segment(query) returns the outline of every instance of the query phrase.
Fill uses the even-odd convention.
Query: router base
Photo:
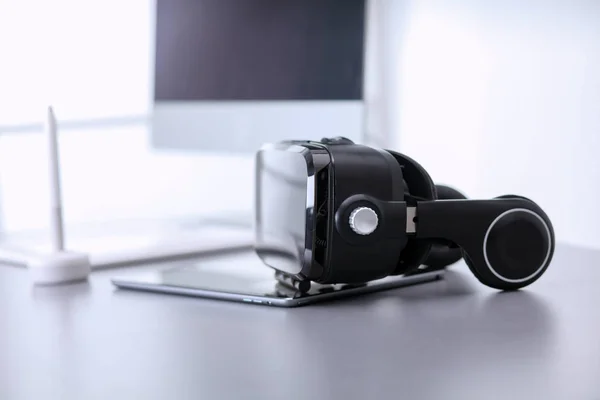
[[[29,260],[27,266],[32,282],[37,285],[48,285],[64,283],[87,279],[91,271],[91,266],[88,254],[75,252],[62,251],[44,255],[40,255]]]

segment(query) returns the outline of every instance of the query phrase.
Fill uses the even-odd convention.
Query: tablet
[[[303,292],[281,282],[275,278],[275,271],[265,266],[253,251],[251,254],[221,255],[194,260],[172,263],[167,266],[150,272],[138,273],[113,278],[112,283],[120,289],[139,290],[167,294],[184,295],[210,299],[234,301],[250,304],[284,307],[295,307],[340,298],[360,295],[438,280],[443,276],[443,271],[424,272],[408,276],[393,276],[361,284],[347,284],[323,285],[312,283],[308,292]]]

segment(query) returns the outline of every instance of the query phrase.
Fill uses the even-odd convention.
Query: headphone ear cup
[[[492,268],[486,258],[487,267],[483,265],[479,268],[483,270],[478,269],[469,257],[469,255],[461,249],[466,264],[475,277],[482,283],[490,287],[502,290],[517,290],[532,283],[542,275],[550,263],[554,249],[555,244],[554,233],[551,222],[549,218],[544,211],[539,208],[536,203],[527,197],[515,195],[505,195],[496,197],[496,199],[515,199],[524,200],[531,203],[536,206],[533,211],[539,217],[543,220],[548,230],[549,240],[546,259],[540,268],[533,274],[527,278],[520,281],[514,281],[510,283],[506,281],[497,283],[495,279],[490,280],[490,270],[498,277],[503,280]],[[518,263],[518,260],[514,262]],[[485,241],[484,248],[485,250]]]
[[[439,270],[457,262],[463,257],[462,250],[456,245],[450,242],[441,240],[442,241],[433,242],[429,254],[423,264],[429,266],[428,270]],[[436,188],[438,200],[467,199],[465,195],[459,191],[451,187],[443,185],[436,185]]]

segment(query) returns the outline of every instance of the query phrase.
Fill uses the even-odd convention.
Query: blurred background
[[[514,193],[530,197],[541,205],[553,220],[559,242],[600,248],[600,40],[600,3],[593,0],[424,1],[164,0],[147,1],[0,0],[0,230],[7,233],[46,230],[48,201],[46,143],[41,132],[46,105],[53,104],[59,122],[65,221],[70,226],[209,216],[250,223],[253,200],[253,153],[264,141],[344,135],[361,142],[402,151],[421,163],[437,182],[453,185],[474,199]]]

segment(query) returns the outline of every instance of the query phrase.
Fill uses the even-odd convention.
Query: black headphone
[[[520,196],[508,195],[486,200],[471,200],[448,186],[436,185],[422,166],[404,154],[357,144],[342,136],[319,141],[287,141],[264,146],[256,155],[256,251],[265,263],[280,272],[300,281],[313,281],[321,283],[360,283],[392,275],[411,274],[443,268],[463,258],[475,277],[485,285],[502,290],[515,290],[533,283],[544,273],[551,261],[554,250],[554,231],[548,216],[535,202]]]

